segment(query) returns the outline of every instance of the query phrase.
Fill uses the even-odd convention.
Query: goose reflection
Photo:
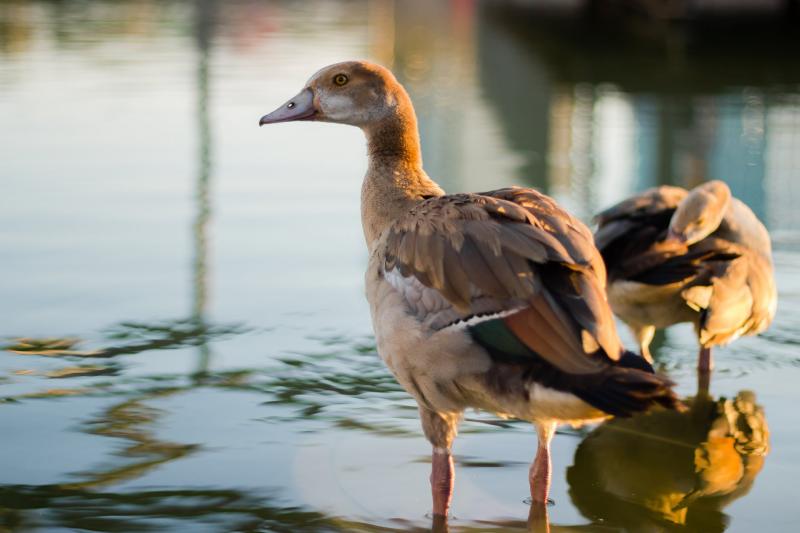
[[[593,521],[637,531],[725,531],[729,518],[721,511],[730,503],[748,493],[762,466],[769,449],[769,432],[764,412],[752,391],[740,391],[735,398],[714,398],[703,394],[685,401],[690,408],[684,413],[663,411],[627,419],[616,419],[597,428],[579,446],[567,475],[572,500],[582,514]]]

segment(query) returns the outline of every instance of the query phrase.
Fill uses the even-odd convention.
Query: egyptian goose
[[[552,199],[531,189],[511,188],[482,193],[448,195],[423,171],[416,117],[408,94],[388,69],[367,62],[355,61],[331,65],[314,74],[299,94],[273,112],[260,118],[260,125],[299,120],[343,123],[360,127],[367,137],[369,163],[362,189],[362,223],[369,256],[365,285],[379,354],[402,386],[416,399],[424,433],[433,446],[431,478],[434,516],[447,516],[455,474],[450,449],[463,411],[470,406],[535,423],[540,441],[530,476],[532,501],[537,505],[546,503],[550,478],[549,444],[557,423],[579,423],[612,415],[628,415],[656,404],[675,406],[677,401],[667,379],[652,374],[652,368],[641,358],[622,349],[604,291],[605,268],[587,227],[559,207]]]
[[[642,355],[652,363],[649,346],[657,328],[664,328],[676,323],[689,322],[694,324],[700,346],[698,369],[707,373],[713,366],[711,350],[713,346],[726,344],[743,335],[753,335],[764,331],[770,324],[776,311],[777,297],[773,274],[770,237],[765,227],[745,204],[732,196],[729,188],[724,182],[715,180],[700,185],[689,191],[679,187],[665,186],[650,189],[623,201],[599,214],[595,240],[608,269],[608,297],[614,312],[631,328],[639,343]]]

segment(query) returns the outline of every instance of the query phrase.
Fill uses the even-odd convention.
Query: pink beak
[[[296,96],[274,111],[262,117],[259,122],[259,126],[276,123],[311,119],[318,113],[314,105],[314,94],[310,88],[306,88]]]

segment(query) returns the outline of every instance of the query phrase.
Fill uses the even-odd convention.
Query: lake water
[[[359,190],[366,165],[364,139],[358,129],[324,124],[289,124],[258,129],[258,118],[295,94],[318,67],[349,58],[368,58],[390,66],[410,91],[418,112],[427,172],[451,192],[483,190],[514,184],[540,187],[583,218],[633,192],[658,183],[692,184],[721,178],[766,221],[774,237],[780,305],[769,332],[718,351],[710,398],[696,401],[687,415],[664,414],[574,431],[566,428],[554,438],[552,531],[796,531],[800,511],[793,499],[800,470],[800,209],[800,79],[797,38],[758,23],[750,40],[716,27],[645,32],[589,29],[561,12],[526,11],[516,4],[471,2],[133,2],[3,2],[0,11],[0,337],[0,531],[424,531],[430,529],[429,446],[421,433],[414,404],[376,357],[362,285],[366,256],[359,219]],[[537,443],[531,426],[470,412],[457,439],[452,531],[525,531],[528,469]],[[655,340],[659,368],[678,382],[681,396],[695,395],[696,342],[689,327],[677,326]]]

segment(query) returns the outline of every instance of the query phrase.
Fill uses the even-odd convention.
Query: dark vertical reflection
[[[548,69],[526,45],[526,27],[500,23],[489,5],[481,4],[482,10],[478,19],[477,50],[481,89],[490,105],[498,115],[499,121],[511,149],[522,157],[523,163],[517,174],[518,180],[549,192],[550,184],[546,177],[550,114],[553,89],[552,76]]]
[[[674,107],[671,103],[671,98],[659,98],[658,105],[658,115],[656,137],[656,168],[654,169],[656,177],[656,183],[661,184],[671,184],[675,173],[674,168],[672,155],[675,148],[674,144],[675,136],[672,134],[675,129]]]
[[[196,204],[196,213],[193,225],[194,250],[192,288],[192,320],[199,331],[205,331],[208,294],[208,227],[211,215],[210,192],[212,172],[212,145],[211,126],[209,114],[209,62],[216,19],[217,9],[216,0],[196,0],[194,29],[198,58],[196,77],[197,91],[197,121],[199,145],[197,178],[195,198]],[[207,337],[203,334],[198,345],[198,362],[195,377],[200,380],[207,375],[211,354]]]
[[[462,131],[468,121],[464,116],[469,112],[464,103],[453,99],[452,95],[465,89],[458,84],[465,77],[467,53],[465,49],[470,38],[471,10],[468,6],[458,9],[445,3],[416,0],[406,0],[393,5],[384,25],[392,27],[393,41],[391,64],[394,71],[411,95],[418,117],[425,168],[446,189],[459,189],[463,178],[464,138]]]
[[[796,94],[800,76],[796,60],[800,41],[784,22],[781,9],[759,9],[749,16],[707,8],[680,16],[681,22],[667,24],[620,9],[621,3],[574,3],[572,7],[509,2],[480,3],[476,49],[481,87],[487,103],[499,119],[507,146],[524,162],[517,179],[574,203],[567,207],[586,218],[609,201],[610,197],[657,184],[692,186],[709,179],[721,179],[763,219],[767,214],[767,195],[778,164],[767,165],[768,141],[774,138],[768,111],[787,101],[786,96]]]

